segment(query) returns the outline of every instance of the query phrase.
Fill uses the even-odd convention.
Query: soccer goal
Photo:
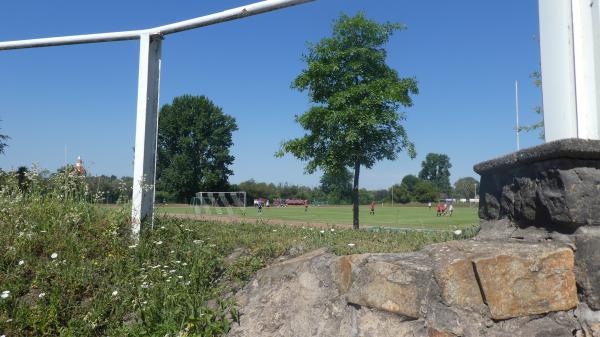
[[[242,191],[236,192],[197,192],[195,197],[192,200],[192,204],[195,214],[202,215],[245,215],[246,211],[246,192]]]

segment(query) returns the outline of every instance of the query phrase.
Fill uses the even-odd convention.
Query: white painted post
[[[546,141],[570,138],[600,139],[600,107],[598,94],[600,89],[600,13],[599,0],[539,0],[540,34],[544,120]]]
[[[132,234],[135,239],[139,238],[141,224],[145,221],[152,223],[155,194],[155,175],[157,155],[158,117],[162,35],[151,35],[147,33],[140,35],[140,54],[137,111],[133,184],[132,211]]]

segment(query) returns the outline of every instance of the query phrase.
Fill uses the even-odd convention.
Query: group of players
[[[437,216],[452,216],[454,209],[452,204],[449,205],[445,203],[438,203],[436,206],[436,212]],[[375,208],[376,204],[375,201],[372,201],[369,208],[369,215],[375,215]],[[257,202],[257,210],[259,214],[262,214],[263,204],[262,202]],[[305,212],[308,212],[309,203],[307,199],[304,202],[304,208]],[[431,209],[433,203],[429,202],[428,205],[429,209]]]

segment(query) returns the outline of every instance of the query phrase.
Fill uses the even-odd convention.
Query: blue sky
[[[407,113],[406,128],[419,154],[413,161],[402,152],[396,161],[384,161],[361,174],[361,186],[368,188],[386,188],[407,174],[417,174],[422,161],[428,152],[445,153],[452,159],[451,181],[466,176],[478,177],[471,169],[475,163],[514,151],[516,147],[515,135],[514,80],[520,81],[521,124],[536,122],[533,107],[541,103],[541,95],[528,76],[539,67],[537,0],[482,1],[478,0],[445,1],[359,0],[318,0],[313,3],[168,36],[164,41],[161,86],[161,106],[181,94],[205,95],[237,119],[239,128],[232,151],[236,158],[231,181],[238,182],[252,178],[259,181],[317,185],[320,174],[304,175],[303,163],[289,156],[282,159],[273,156],[282,141],[302,134],[301,128],[293,122],[294,115],[303,113],[309,106],[306,94],[291,90],[290,83],[305,66],[300,59],[308,41],[315,42],[331,34],[331,24],[342,12],[352,14],[363,10],[373,20],[405,23],[408,29],[395,35],[388,45],[388,63],[406,77],[417,77],[420,94],[414,98],[414,106],[403,110]],[[120,42],[0,52],[0,132],[12,137],[4,156],[0,156],[0,167],[6,170],[34,163],[53,171],[64,163],[65,144],[69,163],[81,155],[92,174],[132,175],[137,81],[138,41]],[[203,15],[252,2],[235,0],[182,0],[174,2],[122,1],[38,1],[3,1],[0,5],[0,41],[146,28]],[[536,133],[521,135],[522,148],[541,143]]]

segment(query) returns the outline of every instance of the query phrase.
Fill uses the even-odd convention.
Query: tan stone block
[[[361,268],[359,273],[352,274],[354,278],[346,297],[347,302],[367,307],[394,313],[413,318],[418,318],[422,299],[427,295],[432,278],[431,269],[425,261],[427,255],[416,253],[405,254],[405,258],[400,257],[395,261],[378,260],[375,258],[368,261]]]
[[[429,328],[428,331],[428,336],[431,337],[455,337],[455,335],[448,333],[447,332],[432,328]]]
[[[475,270],[485,298],[490,310],[492,318],[501,319],[572,309],[578,304],[577,292],[574,271],[574,255],[572,249],[552,245],[534,244],[504,244],[504,250],[497,253],[474,259]]]
[[[593,323],[591,324],[590,325],[590,329],[592,333],[592,337],[600,337],[600,323]]]
[[[446,305],[479,308],[484,306],[483,300],[475,274],[472,263],[472,259],[476,254],[476,250],[483,244],[472,241],[455,241],[434,245],[426,248],[434,263],[434,274],[436,281],[440,288],[443,301]]]

